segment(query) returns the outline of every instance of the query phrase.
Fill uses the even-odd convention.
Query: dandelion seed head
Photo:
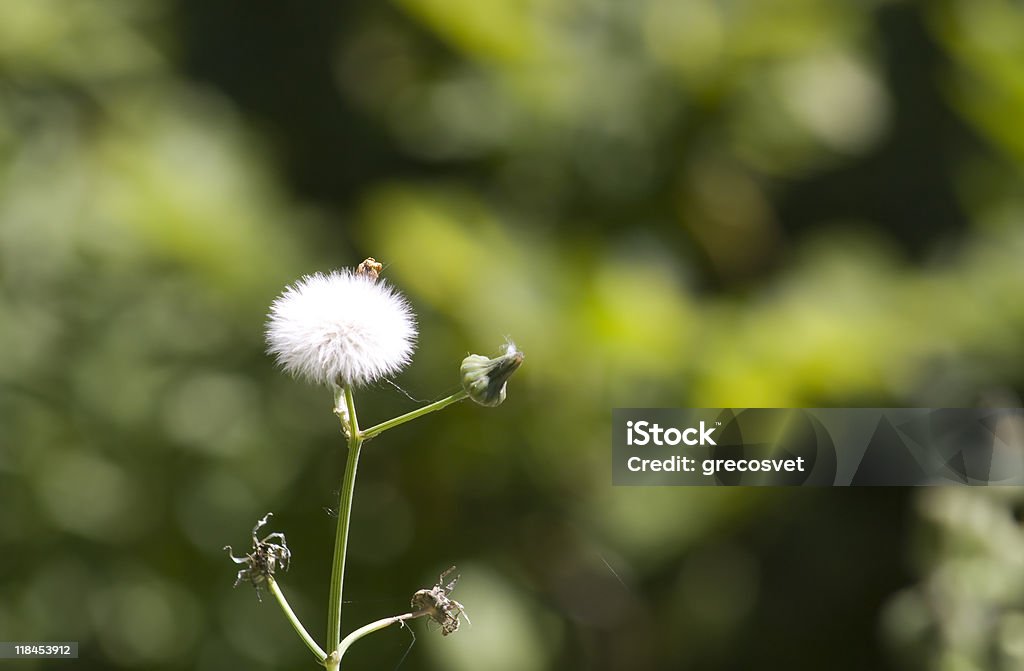
[[[371,274],[342,270],[304,276],[286,289],[271,305],[266,328],[267,350],[286,373],[320,384],[336,383],[359,386],[396,374],[410,362],[417,334],[415,317],[406,299],[387,283]]]

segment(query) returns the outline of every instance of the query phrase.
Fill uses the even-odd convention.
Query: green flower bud
[[[505,354],[493,359],[480,355],[469,355],[463,361],[461,367],[462,386],[472,400],[479,404],[489,407],[499,406],[505,399],[507,380],[523,362],[524,354],[509,341]]]

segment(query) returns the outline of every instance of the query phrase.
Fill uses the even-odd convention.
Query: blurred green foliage
[[[1024,97],[1023,12],[1010,0],[871,1],[719,0],[401,0],[395,3],[8,0],[0,12],[0,640],[80,640],[80,668],[299,668],[312,662],[275,607],[238,588],[221,545],[244,545],[253,522],[270,509],[296,555],[283,587],[311,631],[322,637],[333,523],[328,514],[345,460],[329,392],[285,379],[262,353],[262,319],[273,296],[298,275],[378,257],[421,316],[420,352],[398,383],[414,398],[435,399],[458,387],[458,364],[468,351],[492,355],[507,335],[528,355],[499,410],[462,404],[370,443],[357,492],[345,629],[403,610],[411,594],[456,562],[463,576],[455,593],[475,623],[450,639],[422,630],[401,669],[880,669],[903,660],[912,668],[1004,668],[965,653],[959,665],[913,650],[915,626],[944,611],[1006,643],[1002,659],[1019,660],[1020,614],[992,623],[1021,599],[917,608],[913,576],[945,561],[944,546],[911,545],[915,515],[986,503],[986,494],[925,494],[914,509],[907,491],[781,491],[611,488],[608,462],[609,408],[620,406],[970,405],[995,400],[1016,404],[1022,382]],[[411,637],[397,629],[368,638],[351,652],[352,669],[397,665]],[[375,422],[416,406],[384,385],[360,395],[361,416]]]
[[[924,493],[918,499],[918,510],[926,523],[916,538],[914,558],[923,574],[920,584],[902,591],[891,600],[885,611],[885,629],[892,647],[908,668],[974,671],[981,669],[1019,669],[1024,661],[1024,619],[1020,607],[1024,594],[1024,564],[1021,559],[1021,493],[1019,488],[998,487],[975,490],[952,488],[935,489]],[[1019,433],[1020,424],[1012,428]]]

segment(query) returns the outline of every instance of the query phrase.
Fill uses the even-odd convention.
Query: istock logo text
[[[645,420],[635,422],[631,420],[626,422],[627,430],[627,445],[634,446],[644,446],[651,444],[658,446],[675,446],[681,443],[691,446],[700,445],[718,445],[711,436],[716,427],[707,427],[704,421],[700,422],[699,427],[691,427],[681,430],[674,427],[663,428],[657,423],[651,423]]]

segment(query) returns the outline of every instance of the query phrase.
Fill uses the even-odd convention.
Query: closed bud
[[[461,367],[462,386],[472,400],[479,404],[489,407],[499,406],[505,399],[507,380],[523,362],[524,354],[516,348],[514,344],[509,342],[503,355],[493,358],[475,354],[467,356],[463,361]]]

